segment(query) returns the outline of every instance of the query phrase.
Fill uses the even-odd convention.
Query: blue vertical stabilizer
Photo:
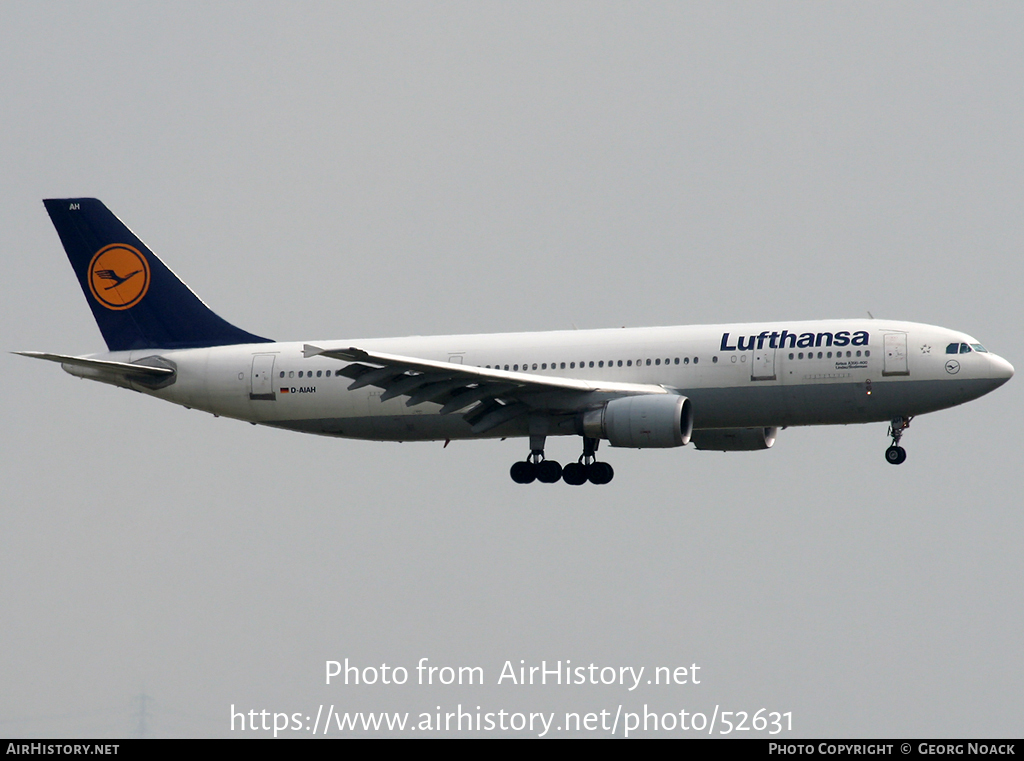
[[[228,323],[211,310],[153,254],[151,250],[96,198],[44,199],[44,204],[57,231],[109,350],[114,351],[155,348],[176,349],[267,342],[271,340],[248,333]]]

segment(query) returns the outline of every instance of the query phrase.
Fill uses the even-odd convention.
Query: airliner
[[[899,465],[907,458],[900,441],[915,416],[959,405],[993,391],[1013,376],[1013,366],[965,333],[925,324],[881,319],[857,319],[392,338],[279,342],[244,331],[216,315],[98,199],[76,198],[44,201],[109,351],[82,357],[30,351],[14,353],[55,362],[72,375],[129,389],[212,414],[305,433],[367,440],[412,441],[528,437],[529,453],[509,470],[515,483],[607,484],[614,476],[612,465],[597,459],[598,444],[642,449],[693,446],[699,450],[736,451],[771,449],[781,428],[796,426],[889,422],[886,462]],[[543,455],[548,436],[581,436],[582,454],[564,467]]]

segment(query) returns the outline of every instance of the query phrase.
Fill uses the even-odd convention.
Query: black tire
[[[609,484],[614,477],[614,470],[612,466],[608,463],[601,463],[604,467],[604,473],[603,477],[602,484]]]
[[[896,465],[901,464],[907,457],[904,449],[895,445],[892,445],[886,450],[885,455],[886,461],[891,464]]]
[[[600,462],[595,462],[587,466],[587,477],[592,484],[599,485],[603,485],[609,483],[612,479],[614,475],[614,471],[608,463]]]
[[[549,460],[544,460],[536,466],[537,480],[543,483],[555,483],[562,479],[563,468],[557,461]]]
[[[536,465],[530,462],[525,461],[521,461],[513,464],[510,469],[510,475],[513,481],[520,484],[525,484],[532,483],[536,478]]]
[[[587,480],[587,470],[582,464],[575,462],[566,465],[562,470],[562,480],[567,484],[576,486],[584,484]]]

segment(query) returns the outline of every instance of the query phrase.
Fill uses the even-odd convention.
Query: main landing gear
[[[600,440],[595,438],[583,437],[584,451],[577,462],[566,465],[563,471],[563,480],[570,485],[581,485],[589,480],[592,484],[601,485],[609,483],[614,476],[614,470],[610,464],[596,461],[596,451]]]
[[[522,484],[527,484],[537,480],[543,483],[555,483],[563,478],[563,468],[558,462],[544,459],[543,450],[533,450],[525,461],[517,462],[511,466],[510,474],[513,481]]]
[[[892,445],[886,450],[885,455],[886,461],[894,465],[902,464],[906,460],[907,454],[904,448],[899,445],[900,440],[906,430],[909,426],[912,418],[908,417],[897,416],[892,419],[889,429],[888,434],[892,439]]]
[[[524,484],[531,483],[535,480],[545,483],[553,483],[562,480],[571,485],[581,485],[589,481],[596,485],[608,484],[615,475],[611,464],[595,461],[599,439],[583,437],[584,451],[577,462],[567,464],[564,468],[556,461],[544,459],[544,437],[531,436],[531,453],[525,461],[514,463],[509,471],[513,482]]]

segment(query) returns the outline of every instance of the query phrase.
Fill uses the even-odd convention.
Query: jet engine
[[[606,403],[601,407],[584,413],[582,421],[583,435],[587,437],[607,439],[612,447],[646,448],[665,448],[683,446],[689,442],[693,424],[692,403],[685,397],[674,394],[646,394],[619,398]]]
[[[752,451],[769,449],[773,446],[778,432],[778,427],[759,427],[757,428],[706,429],[692,431],[691,438],[697,450],[730,451]]]

